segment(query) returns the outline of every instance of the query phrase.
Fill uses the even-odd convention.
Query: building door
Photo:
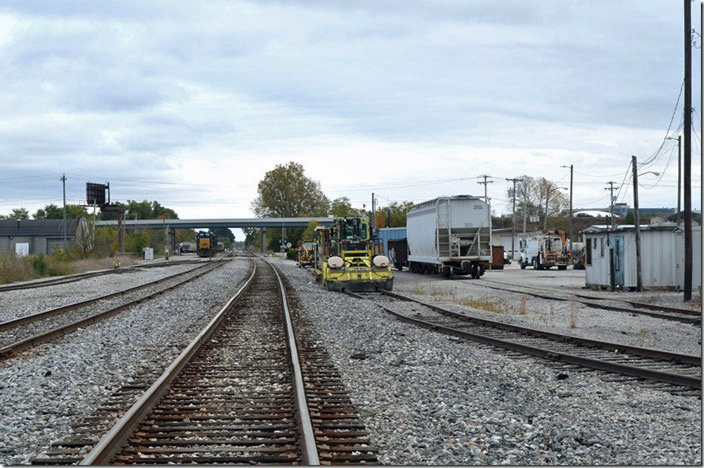
[[[612,251],[614,256],[614,273],[615,285],[623,288],[624,284],[624,276],[623,271],[624,259],[623,261],[624,253],[624,235],[616,235],[612,237],[613,247]]]

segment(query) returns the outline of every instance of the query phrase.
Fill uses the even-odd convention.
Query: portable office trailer
[[[459,195],[448,197],[440,197],[414,206],[407,212],[407,233],[409,257],[409,267],[413,272],[424,273],[440,272],[448,276],[455,274],[470,274],[477,279],[488,268],[492,258],[490,205],[480,198],[468,195]]]
[[[693,291],[697,291],[701,297],[702,291],[702,246],[701,225],[692,225],[692,287]],[[684,230],[679,230],[676,234],[676,244],[677,252],[681,255],[678,259],[676,270],[677,286],[679,290],[684,290]]]
[[[620,225],[611,230],[608,225],[590,226],[582,232],[585,243],[585,275],[587,288],[604,289],[611,287],[613,275],[613,286],[622,289],[637,288],[636,246],[635,239],[635,225]],[[642,283],[643,289],[674,289],[678,288],[677,273],[677,266],[684,253],[683,248],[678,248],[676,240],[681,229],[674,225],[646,225],[640,227],[641,249]],[[702,251],[698,248],[700,257]],[[613,269],[611,264],[613,256]]]

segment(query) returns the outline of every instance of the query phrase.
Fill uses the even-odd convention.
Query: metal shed
[[[32,220],[0,220],[0,251],[7,251],[49,255],[57,248],[61,248],[63,244],[64,221],[60,219]],[[86,223],[85,218],[80,219],[70,219],[66,221],[67,248],[71,246],[75,238],[77,231],[86,232]]]
[[[375,229],[375,236],[383,241],[384,249],[384,254],[388,256],[389,255],[388,246],[388,240],[393,239],[401,239],[406,238],[407,231],[405,227],[397,227],[393,228],[385,228]]]
[[[615,286],[622,289],[637,288],[635,225],[620,225],[611,230],[609,225],[596,225],[582,231],[585,243],[586,279],[586,287],[599,289],[611,287],[612,279]],[[678,281],[684,260],[683,242],[678,240],[682,235],[682,229],[673,224],[640,226],[641,249],[642,283],[644,289],[677,289],[682,281]],[[693,254],[696,259],[694,265],[701,265],[701,234],[698,242],[694,242]],[[701,285],[701,275],[694,275],[699,277],[699,284],[693,284],[694,288]],[[613,255],[613,269],[611,265]]]

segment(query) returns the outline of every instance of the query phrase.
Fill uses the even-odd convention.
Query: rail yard
[[[676,306],[676,292],[616,293],[583,290],[583,271],[522,271],[518,264],[486,271],[480,280],[394,271],[394,291],[350,293],[329,291],[319,285],[310,271],[278,257],[247,256],[200,258],[191,253],[173,261],[147,262],[119,272],[107,271],[54,281],[37,281],[0,291],[1,463],[6,464],[165,464],[169,463],[402,464],[699,464],[701,457],[701,324],[697,311]],[[560,285],[547,291],[539,285],[551,279]]]

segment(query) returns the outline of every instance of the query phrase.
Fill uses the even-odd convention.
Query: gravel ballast
[[[605,382],[594,372],[581,372],[527,357],[513,357],[502,351],[424,330],[391,318],[372,303],[325,290],[293,262],[270,258],[284,273],[295,290],[299,315],[316,329],[320,339],[342,375],[345,386],[364,421],[382,463],[396,465],[558,464],[571,465],[608,464],[649,465],[701,464],[701,401],[697,398],[678,396],[631,382]],[[16,357],[0,363],[0,464],[25,464],[45,453],[52,442],[68,438],[72,426],[94,411],[119,387],[139,375],[162,371],[235,291],[250,269],[250,260],[236,259],[225,266],[166,295]],[[534,323],[557,331],[570,330],[598,339],[619,335],[625,340],[639,339],[619,332],[645,328],[659,338],[650,347],[683,349],[700,352],[701,328],[679,334],[662,321],[623,314],[623,318],[586,308],[579,308],[576,329],[569,326],[570,303],[554,306],[552,315],[536,313],[543,304],[528,299],[526,315],[514,312],[522,298],[495,290],[491,299],[500,300],[514,313],[497,313],[466,306],[468,300],[484,297],[478,286],[463,286],[460,281],[444,282],[437,277],[396,274],[395,290],[476,314]],[[114,275],[45,288],[10,297],[14,292],[0,293],[3,309],[16,302],[29,311],[33,306],[42,309],[130,286],[113,282],[131,275]],[[146,281],[167,272],[144,271]]]
[[[377,448],[382,463],[395,465],[552,464],[610,464],[661,465],[701,463],[701,401],[697,398],[678,396],[631,382],[605,382],[594,372],[579,372],[528,357],[510,357],[502,351],[423,330],[390,318],[370,302],[327,291],[313,281],[311,276],[293,264],[276,259],[299,295],[300,315],[317,326],[322,341],[336,364]],[[581,311],[580,320],[586,320],[591,311]],[[629,317],[636,325],[641,318]],[[599,338],[597,329],[592,337]]]
[[[118,388],[144,373],[161,372],[180,352],[234,293],[251,268],[249,259],[235,259],[224,266],[171,292],[95,324],[0,363],[0,464],[26,464],[47,450],[52,442],[63,439],[70,435],[71,427],[90,414]],[[165,276],[167,267],[122,275],[109,275],[68,284],[25,291],[18,302],[29,309],[34,298],[37,310],[62,303],[57,298],[70,297],[69,303]],[[17,293],[12,291],[2,293],[4,308],[13,302],[4,295]],[[172,273],[190,266],[179,265],[167,269]]]

